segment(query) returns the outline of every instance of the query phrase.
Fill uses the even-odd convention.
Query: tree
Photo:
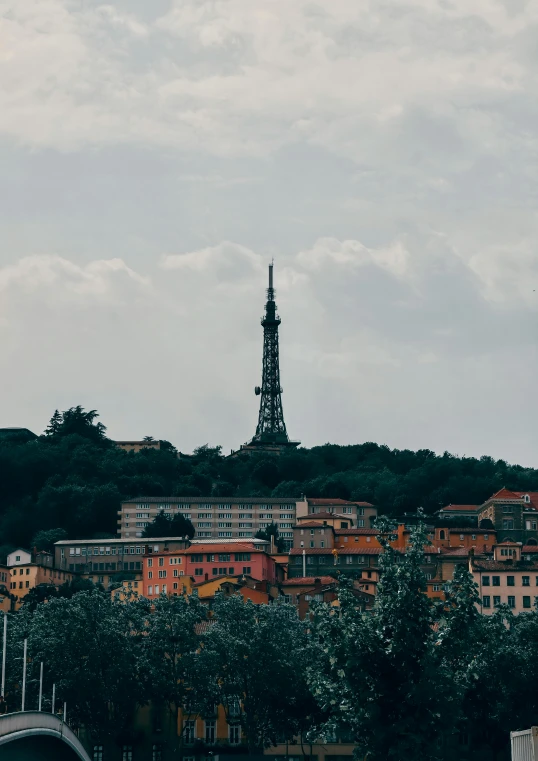
[[[57,529],[42,530],[37,532],[32,539],[31,546],[36,548],[39,551],[54,552],[54,543],[67,539],[68,537],[67,531],[63,528],[55,528]]]
[[[200,667],[211,677],[198,687],[206,693],[205,703],[223,705],[228,718],[235,715],[241,726],[250,754],[276,743],[279,737],[291,738],[299,731],[314,707],[304,676],[305,656],[308,644],[307,631],[293,606],[280,603],[256,606],[250,600],[244,601],[240,595],[225,596],[219,593],[214,602],[214,623],[203,637],[203,646],[200,652]]]
[[[95,443],[108,443],[105,434],[106,430],[106,426],[100,422],[94,422],[99,416],[96,410],[85,411],[83,407],[78,405],[60,413],[56,410],[47,427],[45,433],[45,437],[52,440],[67,436],[76,435],[86,438]]]
[[[181,514],[177,513],[172,517],[166,515],[162,512],[159,512],[151,523],[144,529],[143,538],[166,537],[184,537],[189,539],[194,538],[195,530],[191,521]]]
[[[144,436],[142,441],[145,443],[155,443],[156,441],[153,436]]]
[[[196,628],[207,617],[207,610],[195,596],[177,595],[170,596],[163,595],[154,601],[153,613],[147,619],[143,641],[141,671],[146,681],[148,698],[156,705],[167,704],[170,719],[178,726],[179,712],[182,708],[187,715],[197,714],[199,707],[199,695],[198,686],[201,676],[198,669],[198,655],[199,639]]]
[[[262,539],[269,542],[273,539],[274,546],[277,552],[284,552],[285,548],[285,541],[280,537],[278,524],[272,522],[270,525],[260,530],[256,533],[255,538]]]
[[[380,581],[373,611],[364,614],[358,607],[349,582],[342,581],[338,607],[320,606],[315,611],[312,627],[318,655],[309,671],[311,688],[322,709],[329,711],[330,717],[324,728],[329,731],[339,728],[351,730],[360,756],[366,755],[373,761],[414,758],[418,761],[430,761],[439,758],[440,741],[447,730],[452,731],[453,720],[457,717],[454,685],[445,661],[437,654],[434,612],[431,602],[425,594],[425,578],[421,568],[428,539],[423,525],[412,527],[409,547],[403,556],[391,547],[392,527],[387,521],[381,521],[379,540],[385,551],[380,557]]]
[[[95,591],[91,593],[80,592],[69,598],[49,599],[47,604],[37,605],[34,611],[24,616],[18,629],[28,637],[28,651],[33,662],[46,661],[46,690],[49,694],[53,681],[56,685],[58,705],[66,700],[70,708],[70,725],[85,726],[94,736],[115,738],[128,731],[136,707],[146,701],[141,685],[140,656],[143,640],[144,623],[148,614],[148,604],[144,599],[116,602],[108,595]]]

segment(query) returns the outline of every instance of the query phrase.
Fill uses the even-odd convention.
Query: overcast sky
[[[165,437],[185,453],[206,442],[233,449],[255,434],[259,399],[252,390],[261,382],[262,315],[268,262],[274,257],[280,328],[284,412],[289,435],[305,444],[377,442],[400,448],[428,448],[470,455],[490,454],[527,465],[538,464],[538,212],[538,2],[513,0],[119,0],[109,5],[90,0],[0,0],[0,373],[0,426],[24,426],[41,433],[53,411],[78,404],[98,410],[111,438]]]

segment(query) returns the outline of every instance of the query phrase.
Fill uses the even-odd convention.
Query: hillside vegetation
[[[373,502],[383,514],[396,515],[421,507],[430,515],[447,503],[479,503],[503,486],[519,490],[535,490],[538,486],[538,471],[486,457],[462,458],[446,453],[440,456],[429,450],[394,450],[371,442],[348,446],[326,445],[293,451],[279,457],[263,454],[224,458],[219,447],[200,446],[191,457],[178,456],[177,450],[168,442],[163,442],[161,450],[148,449],[137,454],[120,451],[106,436],[106,427],[98,421],[98,413],[76,407],[53,416],[44,434],[30,441],[15,434],[0,437],[0,556],[13,546],[29,546],[38,531],[63,528],[69,538],[89,538],[115,534],[117,513],[121,500],[138,496],[301,497],[338,497]]]

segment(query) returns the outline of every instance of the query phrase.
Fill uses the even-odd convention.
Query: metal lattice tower
[[[281,321],[276,311],[275,292],[273,285],[273,262],[269,266],[269,286],[267,290],[267,300],[265,308],[265,314],[261,321],[264,331],[262,386],[255,388],[255,394],[261,396],[258,423],[255,436],[248,446],[289,447],[297,446],[300,442],[291,442],[288,437],[284,420],[281,395],[279,360],[279,340],[278,329]]]

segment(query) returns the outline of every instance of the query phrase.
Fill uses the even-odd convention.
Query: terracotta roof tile
[[[534,571],[538,569],[538,561],[520,561],[510,564],[503,562],[491,560],[477,560],[473,562],[472,567],[474,570],[493,571],[503,571],[510,574],[516,571],[524,572],[529,570]]]
[[[536,545],[524,545],[522,548],[522,553],[538,553],[538,546]]]
[[[303,528],[307,527],[328,528],[332,529],[334,527],[325,525],[323,523],[314,521],[307,521],[309,522],[299,523],[293,528]]]
[[[299,520],[302,518],[323,519],[337,519],[352,520],[352,516],[347,516],[339,513],[321,512],[319,513],[310,513],[306,516],[299,516],[298,519]]]
[[[489,498],[486,502],[494,499],[497,500],[520,500],[521,496],[514,492],[507,489],[504,487]]]
[[[324,585],[334,583],[336,582],[336,579],[330,576],[326,576],[316,577],[312,576],[310,577],[303,577],[291,578],[281,582],[280,586],[312,585],[314,585],[316,579],[319,579],[319,582]]]
[[[440,512],[473,512],[478,511],[479,505],[459,504],[450,504],[442,508]]]
[[[369,528],[356,528],[354,529],[335,529],[335,533],[337,536],[342,535],[379,535],[379,529]]]

